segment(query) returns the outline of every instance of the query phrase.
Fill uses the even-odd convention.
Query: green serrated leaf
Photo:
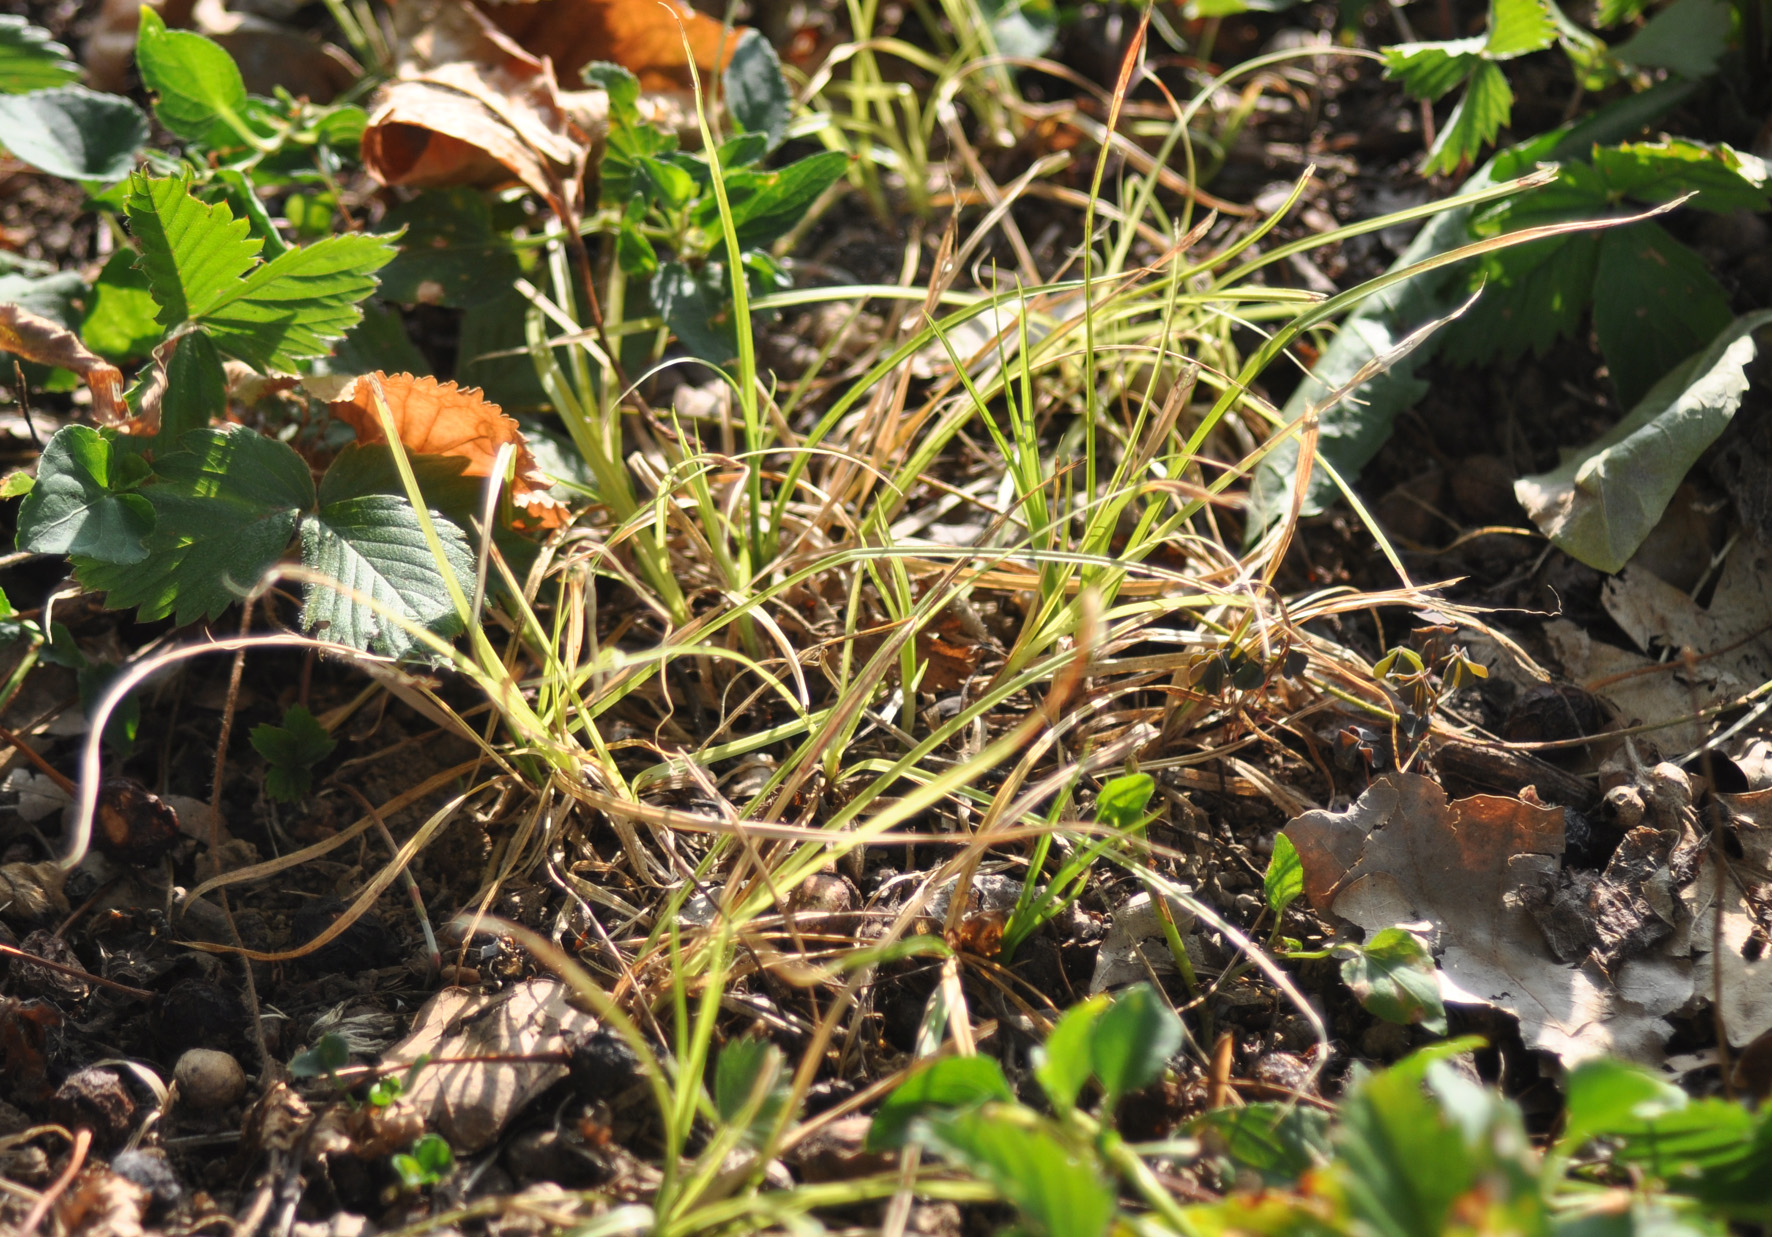
[[[1181,1022],[1166,998],[1146,982],[1125,990],[1096,1022],[1089,1043],[1091,1067],[1107,1093],[1109,1106],[1128,1093],[1159,1079],[1168,1060],[1181,1049],[1185,1033]]]
[[[1633,407],[1659,378],[1713,339],[1731,322],[1730,297],[1700,258],[1651,220],[1624,228],[1611,230],[1599,238],[1599,256],[1594,282],[1594,328],[1623,407]]]
[[[750,31],[740,38],[724,71],[725,101],[729,113],[744,130],[765,135],[770,148],[780,145],[792,113],[793,98],[773,46],[760,32]]]
[[[1493,142],[1510,117],[1513,96],[1505,76],[1497,64],[1483,60],[1473,71],[1464,95],[1448,118],[1423,164],[1423,175],[1451,174],[1475,158],[1489,144]]]
[[[285,711],[281,725],[263,724],[254,727],[249,736],[252,747],[270,763],[266,786],[272,798],[291,803],[304,797],[311,791],[313,767],[332,753],[338,744],[308,709],[295,704]]]
[[[849,158],[841,152],[827,151],[800,160],[772,173],[737,169],[726,176],[728,199],[740,247],[750,249],[768,245],[799,223],[820,195],[846,173]],[[714,234],[720,229],[717,200],[710,194],[697,204],[691,219]]]
[[[80,81],[80,70],[66,47],[54,41],[48,31],[33,25],[23,16],[3,15],[0,19],[0,93],[17,94],[50,89]]]
[[[461,631],[461,622],[413,508],[404,497],[373,495],[331,502],[301,524],[302,563],[343,588],[307,585],[302,626],[333,641],[398,658],[425,652],[396,618],[448,640]],[[476,565],[466,535],[438,512],[431,515],[457,583],[472,580]]]
[[[595,61],[585,65],[581,72],[581,77],[587,87],[604,89],[609,98],[609,115],[616,126],[638,123],[638,102],[640,94],[640,84],[634,73],[621,65],[604,61]]]
[[[173,615],[180,625],[218,616],[257,585],[288,549],[301,512],[314,506],[314,488],[306,463],[289,446],[244,427],[191,430],[179,442],[180,449],[155,460],[156,482],[145,490],[156,520],[146,560],[128,565],[76,558],[76,573],[84,586],[107,594],[107,605],[115,609],[138,607],[141,622]]]
[[[1188,1131],[1197,1135],[1212,1133],[1212,1146],[1241,1166],[1259,1173],[1266,1183],[1278,1186],[1292,1183],[1306,1173],[1330,1162],[1329,1114],[1305,1105],[1259,1102],[1240,1107],[1227,1107],[1209,1111],[1189,1124]]]
[[[1274,848],[1264,876],[1264,895],[1269,908],[1276,916],[1280,915],[1303,893],[1304,881],[1302,862],[1295,846],[1284,833],[1275,835]]]
[[[16,273],[0,274],[0,303],[17,304],[35,314],[74,329],[80,321],[79,303],[86,293],[85,283],[77,272],[57,272],[38,277]]]
[[[1613,51],[1619,59],[1639,67],[1665,69],[1690,79],[1698,79],[1714,73],[1722,56],[1728,49],[1732,26],[1732,7],[1728,0],[1676,0],[1652,18],[1628,40]]]
[[[1115,1213],[1115,1196],[1090,1158],[1081,1157],[1060,1142],[1050,1129],[1026,1121],[1025,1110],[1006,1110],[999,1104],[931,1119],[922,1127],[924,1140],[963,1165],[1018,1209],[1025,1231],[1042,1237],[1103,1237]]]
[[[1562,1154],[1574,1154],[1595,1137],[1639,1131],[1649,1122],[1686,1108],[1690,1098],[1675,1084],[1659,1077],[1643,1066],[1602,1058],[1582,1062],[1571,1071],[1565,1086],[1565,1121],[1558,1148]]]
[[[650,241],[632,225],[624,222],[617,237],[617,258],[624,273],[633,278],[648,278],[657,272],[659,264],[656,252]]]
[[[157,319],[158,312],[146,274],[137,266],[134,253],[120,249],[109,258],[92,287],[88,311],[81,327],[82,339],[91,350],[108,359],[121,362],[146,356],[163,337],[163,331]]]
[[[1753,333],[1772,324],[1772,310],[1738,318],[1702,351],[1663,377],[1611,431],[1552,471],[1520,479],[1514,492],[1531,517],[1559,548],[1582,562],[1605,572],[1620,571],[1655,525],[1692,464],[1722,432],[1739,407],[1748,385],[1747,367],[1760,353]]]
[[[253,271],[243,282],[205,307],[198,316],[221,350],[245,360],[262,371],[294,372],[298,360],[322,356],[362,318],[358,305],[378,286],[373,274],[394,258],[395,250],[384,238],[364,233],[332,236],[285,253]]]
[[[1043,1045],[1036,1048],[1033,1055],[1034,1072],[1055,1111],[1062,1113],[1072,1110],[1092,1071],[1090,1045],[1098,1020],[1109,1004],[1108,996],[1101,993],[1075,1005],[1064,1013]]]
[[[1512,362],[1529,353],[1542,356],[1560,340],[1574,333],[1581,325],[1592,300],[1594,275],[1599,255],[1598,235],[1578,233],[1512,248],[1485,257],[1481,270],[1483,293],[1471,310],[1448,328],[1441,352],[1452,364],[1474,365],[1497,358]]]
[[[1445,42],[1396,44],[1382,49],[1386,77],[1399,81],[1412,97],[1435,102],[1466,81],[1482,61],[1483,39],[1474,38]]]
[[[25,94],[0,94],[0,137],[13,156],[49,174],[72,180],[112,183],[129,175],[150,135],[147,120],[136,105],[120,96],[94,91],[78,85],[67,85]]]
[[[1557,24],[1548,0],[1492,0],[1489,31],[1484,49],[1487,56],[1497,60],[1504,60],[1548,48],[1557,37]]]
[[[729,1123],[738,1119],[754,1101],[757,1105],[745,1133],[745,1141],[751,1143],[772,1129],[789,1097],[790,1087],[783,1073],[784,1055],[779,1047],[762,1038],[747,1036],[730,1041],[722,1050],[716,1065],[714,1095],[716,1109],[722,1120]],[[760,1097],[757,1088],[767,1088]]]
[[[124,212],[141,250],[140,262],[160,310],[159,321],[168,331],[194,318],[224,295],[237,292],[241,281],[255,265],[262,242],[249,236],[250,221],[235,218],[227,204],[206,205],[191,194],[189,176],[158,178],[138,174],[132,178]]]
[[[909,1076],[883,1101],[873,1118],[866,1139],[866,1148],[874,1152],[903,1146],[914,1120],[932,1113],[968,1109],[992,1100],[1012,1101],[1014,1096],[999,1064],[992,1057],[941,1057]]]
[[[1608,194],[1658,203],[1696,193],[1687,205],[1723,214],[1734,210],[1763,211],[1769,206],[1767,163],[1756,156],[1740,152],[1725,144],[1711,145],[1683,139],[1595,147],[1592,154],[1594,179]]]
[[[213,41],[193,32],[168,30],[162,17],[145,5],[141,13],[136,55],[144,86],[156,93],[155,113],[167,130],[188,141],[204,141],[222,124],[236,130],[243,126],[242,117],[248,98],[240,71],[226,51]]]
[[[1385,1020],[1406,1025],[1419,1025],[1436,1034],[1445,1034],[1447,1025],[1434,962],[1425,945],[1412,932],[1394,927],[1381,930],[1342,963],[1342,978],[1364,1009]]]
[[[166,365],[166,386],[161,402],[160,443],[178,445],[188,431],[208,428],[212,422],[225,416],[228,402],[226,373],[213,343],[202,330],[194,330],[179,338]]]
[[[111,441],[97,430],[75,424],[59,430],[46,445],[39,460],[37,482],[22,503],[18,518],[18,548],[36,553],[84,555],[116,563],[139,563],[149,555],[146,539],[154,528],[156,514],[142,495],[113,489],[120,481]]]

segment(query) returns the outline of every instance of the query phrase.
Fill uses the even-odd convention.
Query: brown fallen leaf
[[[332,414],[352,426],[360,443],[371,444],[387,441],[374,401],[372,381],[378,383],[403,446],[412,453],[452,456],[467,461],[462,475],[483,478],[491,475],[500,447],[514,447],[513,500],[531,525],[555,528],[565,521],[566,508],[546,495],[552,480],[540,470],[517,422],[484,398],[481,390],[402,373],[390,375],[379,372],[351,379],[326,397]]]
[[[495,185],[517,181],[537,193],[568,218],[576,209],[592,142],[563,108],[552,64],[524,50],[471,5],[438,0],[422,4],[408,0],[396,10],[402,53],[399,75],[378,94],[362,138],[363,164],[379,182],[391,186]]]
[[[407,1063],[427,1054],[438,1061],[423,1070],[405,1099],[459,1151],[470,1154],[492,1143],[506,1126],[532,1099],[567,1075],[566,1054],[570,1039],[595,1031],[598,1020],[568,1004],[569,989],[552,978],[533,978],[497,994],[478,994],[451,988],[438,993],[421,1010],[408,1037],[388,1052],[389,1061]],[[512,1058],[540,1057],[530,1062]]]
[[[0,349],[36,363],[66,369],[83,378],[91,392],[94,420],[101,425],[115,425],[126,419],[129,414],[122,398],[122,375],[120,369],[89,351],[73,331],[14,304],[0,304]]]
[[[1562,964],[1551,954],[1530,910],[1554,889],[1564,845],[1562,809],[1526,803],[1518,798],[1484,795],[1449,802],[1438,784],[1421,775],[1390,773],[1379,777],[1351,808],[1343,812],[1313,811],[1298,816],[1285,828],[1303,863],[1306,892],[1313,905],[1372,931],[1406,923],[1426,923],[1439,959],[1442,994],[1447,1001],[1493,1005],[1517,1016],[1526,1044],[1556,1053],[1570,1063],[1605,1053],[1654,1061],[1671,1029],[1661,1016],[1685,1000],[1659,971],[1660,957],[1627,962],[1616,982],[1590,964]]]
[[[643,91],[688,90],[694,86],[683,47],[687,41],[704,90],[717,89],[719,77],[745,28],[725,29],[720,21],[697,12],[680,0],[536,0],[526,3],[484,3],[480,3],[497,26],[531,53],[551,57],[556,73],[566,82],[576,81],[583,66],[595,61],[613,61],[636,75]]]

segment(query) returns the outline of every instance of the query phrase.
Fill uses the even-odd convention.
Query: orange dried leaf
[[[552,481],[539,468],[518,423],[474,388],[461,389],[454,382],[440,383],[433,377],[376,373],[353,379],[327,401],[332,414],[352,426],[359,442],[367,445],[387,441],[374,400],[374,384],[378,384],[402,445],[411,453],[453,456],[466,462],[462,475],[481,478],[491,475],[499,449],[507,444],[514,447],[513,499],[532,521],[543,527],[555,527],[564,522],[565,507],[546,496]]]
[[[594,61],[613,61],[636,75],[643,91],[688,90],[693,84],[684,49],[685,36],[705,90],[714,89],[743,29],[726,30],[720,21],[697,12],[678,0],[536,0],[530,3],[484,5],[495,24],[530,52],[550,57],[561,80],[575,82],[582,67]]]
[[[0,349],[36,363],[69,370],[86,381],[92,396],[94,419],[101,425],[117,424],[126,418],[127,411],[122,398],[122,374],[118,368],[88,350],[73,331],[14,304],[0,304]]]

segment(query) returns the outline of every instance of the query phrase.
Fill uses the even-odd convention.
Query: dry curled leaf
[[[488,186],[516,181],[542,196],[563,213],[575,210],[590,151],[590,139],[563,109],[554,70],[547,60],[531,55],[492,25],[478,10],[466,4],[439,2],[418,5],[410,0],[396,9],[403,54],[398,78],[379,92],[361,141],[364,166],[383,184],[418,187],[469,184]]]
[[[1382,775],[1346,812],[1310,811],[1294,819],[1284,832],[1300,853],[1310,902],[1370,931],[1425,921],[1439,956],[1442,994],[1447,1001],[1493,1005],[1517,1016],[1526,1044],[1553,1052],[1571,1062],[1606,1053],[1642,1060],[1656,1059],[1671,1028],[1660,1016],[1683,1002],[1671,994],[1681,985],[1661,983],[1664,958],[1635,959],[1610,978],[1591,964],[1565,964],[1553,956],[1530,910],[1554,888],[1564,848],[1564,811],[1510,797],[1482,795],[1450,802],[1438,784],[1418,774]]]
[[[500,447],[514,447],[513,500],[530,523],[552,528],[564,521],[564,508],[546,495],[552,481],[540,469],[517,422],[485,399],[481,391],[410,374],[374,373],[349,380],[327,397],[332,414],[352,426],[360,443],[371,444],[387,441],[373,398],[373,384],[378,384],[403,446],[411,453],[451,456],[465,461],[463,476],[484,478],[491,475]]]
[[[728,32],[720,21],[697,12],[680,0],[536,0],[526,3],[484,5],[492,21],[529,52],[550,57],[560,78],[574,82],[584,66],[595,61],[613,61],[636,75],[643,91],[691,90],[693,82],[685,52],[686,41],[705,91],[714,87],[744,30],[737,27]]]
[[[73,331],[14,304],[0,304],[0,349],[36,363],[69,370],[83,379],[91,392],[94,418],[100,425],[113,425],[122,422],[128,414],[122,398],[122,373],[117,367],[88,350]]]

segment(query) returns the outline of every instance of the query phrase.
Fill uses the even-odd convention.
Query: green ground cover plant
[[[332,8],[370,75],[336,104],[254,93],[220,44],[141,10],[135,61],[160,136],[133,102],[78,87],[70,54],[28,23],[0,20],[0,123],[16,158],[77,184],[114,247],[91,280],[31,269],[0,276],[41,392],[99,391],[109,365],[134,371],[108,424],[72,414],[0,493],[16,498],[20,559],[66,559],[75,586],[171,638],[117,667],[88,660],[47,604],[0,630],[24,647],[4,699],[41,665],[77,666],[86,719],[71,845],[7,883],[69,881],[107,840],[103,771],[128,759],[146,685],[215,653],[307,655],[302,678],[243,729],[274,855],[162,855],[159,913],[213,898],[227,927],[193,946],[240,959],[247,989],[341,955],[397,880],[427,944],[417,1005],[454,984],[489,1000],[557,978],[597,1030],[464,1060],[385,1060],[310,1019],[254,1043],[265,1098],[293,1083],[340,1142],[304,1161],[306,1141],[263,1152],[290,1227],[312,1182],[419,1233],[532,1215],[512,1191],[474,1194],[494,1163],[419,1122],[383,1147],[340,1114],[392,1125],[428,1071],[471,1065],[564,1069],[549,1133],[582,1142],[609,1180],[551,1194],[541,1226],[580,1234],[907,1231],[916,1204],[964,1203],[967,1226],[1047,1237],[1153,1234],[1719,1233],[1772,1225],[1772,1134],[1763,1108],[1606,1058],[1546,1065],[1558,1103],[1530,1110],[1477,1073],[1524,1051],[1463,1036],[1427,931],[1395,914],[1363,940],[1305,903],[1305,862],[1284,833],[1222,808],[1240,795],[1291,816],[1351,785],[1426,765],[1489,670],[1445,633],[1490,635],[1484,615],[1423,585],[1352,484],[1422,387],[1428,355],[1467,365],[1525,359],[1590,322],[1624,418],[1582,458],[1522,485],[1575,494],[1548,535],[1577,559],[1612,571],[1636,551],[1679,481],[1742,405],[1765,312],[1741,315],[1671,219],[1767,210],[1764,162],[1725,144],[1647,132],[1675,98],[1752,60],[1753,5],[1677,0],[1654,16],[1606,4],[1597,29],[1640,23],[1612,44],[1544,0],[1496,0],[1484,33],[1377,52],[1399,93],[1454,104],[1418,170],[1461,176],[1508,128],[1516,61],[1556,51],[1603,106],[1503,148],[1459,186],[1418,206],[1300,230],[1308,170],[1264,211],[1218,212],[1207,199],[1264,90],[1327,50],[1281,46],[1218,70],[1181,6],[1131,5],[1110,81],[1047,142],[1055,48],[1086,23],[1074,5],[963,0],[910,6],[922,30],[849,0],[845,41],[808,72],[750,31],[716,72],[686,55],[674,114],[640,67],[595,58],[555,93],[596,95],[603,110],[579,180],[367,186],[374,79],[415,81],[370,5]],[[436,728],[387,750],[464,745],[392,818],[357,790],[355,712],[378,691]],[[1122,917],[1142,897],[1158,926],[1134,951],[1141,980],[1074,984],[1055,941]],[[898,272],[857,274],[802,250],[840,205],[904,224]],[[1418,224],[1420,235],[1391,269],[1325,292],[1283,278],[1290,260]],[[1309,517],[1343,501],[1379,576],[1294,571]],[[235,913],[277,879],[326,912],[323,929],[276,945],[241,933]],[[448,838],[481,870],[443,887],[459,919],[434,932],[417,872]],[[1297,1072],[1234,1089],[1230,1062],[1259,1002],[1263,1054],[1284,1040]],[[1393,1065],[1347,1064],[1324,1019],[1400,1033]],[[851,1116],[866,1121],[842,1171],[816,1179],[795,1155]],[[1235,888],[1187,853],[1218,830],[1238,845]],[[1146,71],[1164,29],[1200,55],[1172,80]],[[1299,343],[1321,357],[1291,403],[1268,399]],[[1043,193],[1075,214],[1038,246],[1027,207]],[[318,701],[320,671],[376,675],[363,696]],[[1416,647],[1361,626],[1403,611],[1430,622]],[[284,828],[347,788],[368,814]],[[228,686],[212,801],[221,805],[240,671]],[[1160,1137],[1135,1132],[1149,1108],[1173,1117]]]

